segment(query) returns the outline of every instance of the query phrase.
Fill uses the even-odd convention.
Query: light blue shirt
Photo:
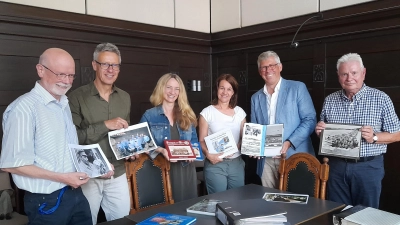
[[[71,156],[68,144],[78,144],[78,140],[75,127],[72,121],[71,113],[66,95],[62,96],[59,102],[46,90],[37,81],[35,87],[29,92],[19,97],[8,106],[3,115],[3,133],[2,152],[0,160],[0,168],[8,168],[32,165],[51,171],[61,173],[76,172]],[[64,187],[66,184],[43,179],[33,178],[12,174],[15,184],[21,189],[34,193],[48,194]]]

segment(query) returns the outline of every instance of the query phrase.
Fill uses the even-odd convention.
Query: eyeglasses
[[[113,64],[105,63],[101,63],[96,60],[94,60],[96,63],[100,65],[102,69],[107,70],[109,69],[110,66],[114,71],[119,71],[121,66],[121,64]]]
[[[265,66],[259,68],[260,70],[264,72],[268,70],[268,69],[272,69],[272,70],[276,69],[276,66],[281,63],[276,63],[276,64]]]
[[[52,70],[45,66],[41,64],[39,65],[43,66],[46,69],[53,73],[53,74],[57,76],[57,78],[62,79],[66,79],[64,78],[68,77],[68,79],[72,80],[76,78],[76,75],[74,74],[66,74],[62,73],[58,74],[52,71]]]

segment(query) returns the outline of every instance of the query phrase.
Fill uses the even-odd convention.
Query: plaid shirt
[[[369,87],[363,84],[363,87],[354,95],[352,100],[346,97],[344,90],[341,90],[333,93],[326,97],[321,114],[320,120],[325,122],[332,123],[352,124],[361,125],[367,125],[372,126],[375,132],[387,132],[391,133],[398,132],[400,128],[399,120],[395,112],[393,104],[389,96],[383,92],[374,88]],[[362,139],[360,157],[363,157],[379,155],[386,153],[387,145],[385,144],[375,144],[369,143]]]

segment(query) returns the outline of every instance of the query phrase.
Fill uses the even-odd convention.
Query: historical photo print
[[[112,131],[108,133],[109,143],[117,159],[117,160],[121,159],[137,154],[150,151],[156,149],[157,147],[149,130],[147,122],[141,123],[127,127],[129,128]]]
[[[336,124],[329,124],[327,123],[325,128],[321,134],[320,141],[320,149],[319,154],[324,155],[329,155],[346,158],[353,158],[357,159],[360,155],[361,133],[361,125]]]
[[[268,192],[264,194],[263,199],[267,201],[275,202],[294,203],[303,204],[307,204],[309,196],[308,195],[300,194],[292,194],[274,193],[268,193]]]
[[[279,151],[282,147],[283,140],[282,142],[283,136],[283,124],[274,124],[272,125],[267,125],[265,140],[265,148],[274,148],[279,147]]]
[[[73,145],[69,145],[71,151],[71,155],[76,168],[78,172],[83,172],[87,174],[91,178],[102,176],[108,172],[112,169],[107,159],[98,144],[88,145]]]

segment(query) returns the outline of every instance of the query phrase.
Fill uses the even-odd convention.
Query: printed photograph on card
[[[117,160],[125,158],[131,156],[135,154],[139,154],[153,150],[157,148],[148,126],[147,122],[141,123],[127,127],[129,128],[112,131],[108,133],[109,143],[117,159]]]
[[[235,140],[233,137],[231,130],[227,129],[226,129],[205,137],[204,139],[209,152],[213,154],[217,154],[221,153],[223,154],[218,157],[223,158],[229,155],[233,154],[238,151],[237,145]]]
[[[292,194],[274,193],[265,193],[263,197],[264,200],[272,202],[294,203],[303,204],[307,204],[309,196],[308,195],[300,194]]]
[[[77,171],[86,173],[90,178],[98,177],[103,175],[107,173],[108,171],[112,170],[111,166],[100,147],[98,144],[86,145],[74,145],[70,144],[69,146],[71,153],[72,158]]]
[[[330,155],[338,157],[348,158],[352,158],[356,159],[360,157],[361,133],[361,125],[339,124],[331,124],[327,123],[325,129],[321,132],[320,139],[320,147],[319,154],[324,155]]]

